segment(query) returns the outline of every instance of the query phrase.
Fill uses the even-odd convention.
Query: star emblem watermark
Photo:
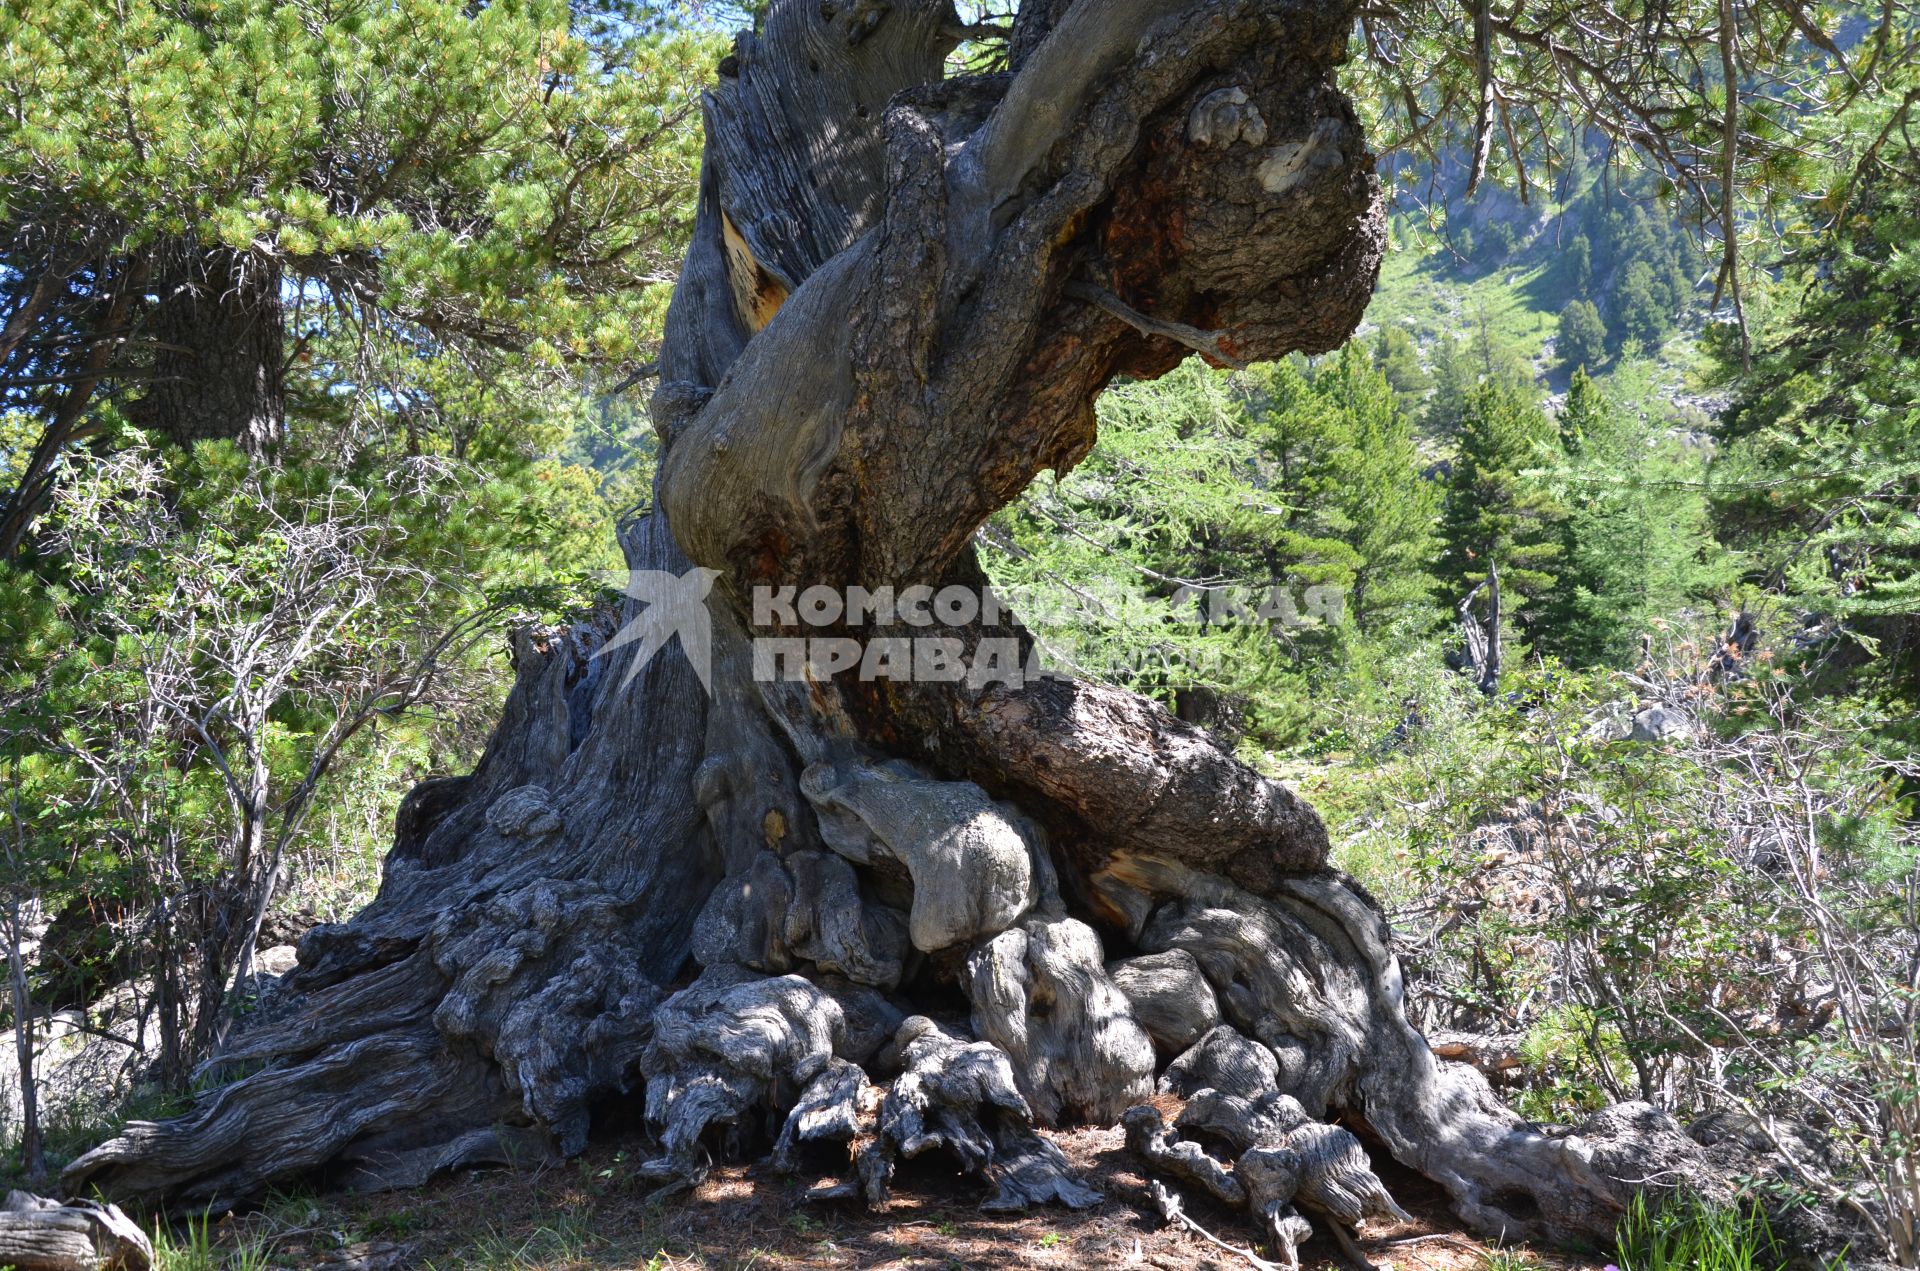
[[[682,574],[656,570],[628,570],[622,592],[646,607],[592,655],[596,658],[637,641],[639,646],[630,663],[622,687],[628,685],[667,643],[677,635],[684,655],[703,688],[711,695],[712,622],[706,599],[721,571],[697,566]]]

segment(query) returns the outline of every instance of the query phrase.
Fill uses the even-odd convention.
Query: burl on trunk
[[[1391,1209],[1362,1143],[1440,1182],[1469,1226],[1518,1238],[1603,1239],[1645,1162],[1645,1122],[1619,1116],[1591,1134],[1542,1133],[1501,1107],[1472,1070],[1438,1061],[1406,1020],[1385,921],[1373,901],[1327,864],[1327,834],[1312,809],[1155,704],[1072,680],[772,679],[754,673],[755,588],[979,586],[972,534],[1043,469],[1067,470],[1095,441],[1094,399],[1115,376],[1154,377],[1198,350],[1223,363],[1334,349],[1362,316],[1384,247],[1381,199],[1363,134],[1335,79],[1355,16],[1352,0],[1028,0],[1015,23],[1009,73],[942,78],[960,31],[947,0],[775,0],[758,33],[740,36],[708,99],[698,225],[671,308],[652,415],[664,445],[656,511],[625,535],[635,569],[713,569],[710,692],[675,650],[637,666],[634,643],[595,657],[624,616],[516,638],[517,686],[476,772],[422,786],[404,804],[379,897],[351,923],[316,930],[301,947],[297,1009],[242,1034],[217,1064],[229,1078],[177,1121],[138,1125],[73,1164],[66,1183],[129,1198],[221,1203],[300,1174],[358,1186],[407,1185],[453,1165],[581,1150],[599,1105],[644,1096],[662,1179],[695,1179],[722,1150],[796,1159],[810,1139],[862,1143],[847,1190],[881,1203],[897,1159],[943,1149],[986,1177],[991,1205],[1094,1199],[1037,1126],[1118,1119],[1160,1083],[1191,1098],[1175,1128],[1132,1116],[1129,1131],[1153,1167],[1238,1199],[1290,1250],[1309,1216],[1339,1227]],[[1004,618],[938,629],[964,649],[1023,635]]]

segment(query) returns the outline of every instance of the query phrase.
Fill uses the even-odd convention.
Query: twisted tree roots
[[[593,659],[606,625],[520,640],[518,680],[505,722],[477,772],[427,809],[409,806],[379,899],[352,923],[311,933],[292,979],[299,1007],[239,1037],[207,1074],[221,1081],[182,1119],[135,1125],[69,1167],[65,1185],[146,1202],[229,1205],[299,1177],[359,1188],[411,1186],[448,1167],[572,1154],[583,1148],[596,1107],[641,1097],[660,1150],[645,1172],[662,1183],[697,1181],[717,1156],[766,1154],[786,1169],[824,1142],[851,1164],[838,1194],[883,1205],[898,1161],[943,1152],[982,1178],[989,1207],[1099,1200],[1038,1127],[1119,1121],[1151,1171],[1247,1211],[1285,1257],[1315,1221],[1341,1234],[1364,1218],[1397,1213],[1366,1156],[1381,1150],[1442,1184],[1467,1225],[1483,1233],[1562,1242],[1604,1239],[1648,1161],[1686,1156],[1687,1142],[1653,1113],[1621,1114],[1580,1134],[1541,1131],[1502,1108],[1474,1069],[1437,1060],[1406,1020],[1385,921],[1371,899],[1337,872],[1247,872],[1272,881],[1264,895],[1169,856],[1113,852],[1090,874],[1019,806],[835,738],[751,732],[771,719],[704,698],[678,659],[657,659],[629,681],[621,658]],[[759,830],[751,851],[719,852],[712,829],[748,820]],[[672,555],[666,538],[644,524],[629,539],[636,561]],[[700,794],[637,803],[605,794],[630,782]],[[1145,1101],[1158,1090],[1186,1101],[1171,1129]]]

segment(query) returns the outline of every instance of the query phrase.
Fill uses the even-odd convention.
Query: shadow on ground
[[[278,1196],[254,1213],[226,1219],[216,1229],[218,1245],[232,1253],[228,1265],[254,1271],[283,1267],[335,1271],[546,1271],[786,1268],[941,1269],[1141,1267],[1178,1271],[1252,1266],[1247,1260],[1161,1223],[1148,1206],[1145,1185],[1116,1130],[1077,1130],[1054,1137],[1106,1198],[1100,1206],[1078,1213],[1052,1208],[1013,1215],[984,1214],[978,1207],[985,1188],[934,1160],[911,1162],[897,1176],[894,1198],[884,1211],[804,1201],[812,1176],[787,1177],[756,1167],[724,1166],[693,1192],[654,1202],[634,1173],[635,1153],[613,1145],[598,1146],[578,1161],[532,1172],[469,1172],[414,1192],[375,1196]],[[1417,1217],[1413,1226],[1369,1226],[1362,1242],[1376,1265],[1403,1271],[1482,1271],[1495,1249],[1456,1232],[1435,1187],[1409,1172],[1385,1175],[1400,1201]],[[1242,1216],[1189,1196],[1189,1213],[1221,1239],[1244,1247],[1253,1237]],[[1495,1266],[1550,1271],[1596,1271],[1601,1262],[1515,1251]],[[1318,1238],[1301,1249],[1307,1271],[1338,1267],[1330,1243]]]

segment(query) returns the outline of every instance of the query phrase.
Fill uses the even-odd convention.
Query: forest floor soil
[[[258,1250],[253,1260],[230,1259],[229,1265],[255,1271],[284,1267],[330,1271],[667,1271],[682,1268],[783,1268],[940,1269],[1136,1267],[1178,1271],[1249,1268],[1249,1261],[1162,1223],[1148,1201],[1145,1177],[1127,1152],[1119,1129],[1080,1129],[1052,1135],[1105,1200],[1081,1213],[1050,1207],[1013,1215],[983,1212],[983,1185],[928,1157],[903,1165],[886,1209],[806,1201],[807,1188],[829,1176],[830,1160],[814,1175],[784,1176],[760,1166],[722,1166],[693,1191],[655,1200],[636,1172],[637,1149],[599,1144],[577,1161],[535,1171],[465,1171],[416,1191],[364,1196],[289,1196],[218,1223],[212,1234],[221,1248]],[[1512,1248],[1497,1262],[1498,1247],[1460,1233],[1437,1188],[1412,1173],[1391,1167],[1383,1175],[1415,1223],[1367,1226],[1360,1242],[1376,1266],[1403,1271],[1519,1271],[1600,1271],[1606,1261]],[[1255,1238],[1243,1215],[1187,1194],[1188,1213],[1215,1235],[1243,1248]],[[1338,1268],[1330,1241],[1318,1236],[1301,1249],[1304,1271]]]

